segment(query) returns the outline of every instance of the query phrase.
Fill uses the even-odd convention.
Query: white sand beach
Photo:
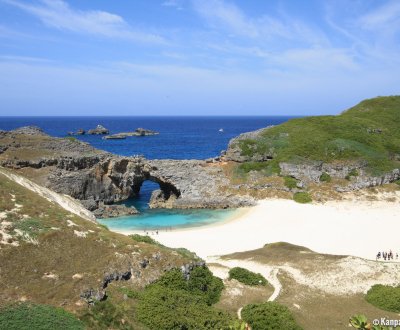
[[[396,202],[373,201],[375,202],[357,201],[329,202],[325,204],[299,204],[290,200],[278,200],[262,200],[254,207],[242,210],[229,221],[204,227],[180,229],[169,231],[160,231],[158,235],[152,234],[154,238],[166,246],[175,247],[183,247],[197,253],[201,258],[261,248],[264,244],[282,241],[307,247],[317,252],[332,254],[357,256],[368,259],[374,259],[377,252],[391,250],[400,254],[400,204]],[[128,234],[126,231],[121,233]]]

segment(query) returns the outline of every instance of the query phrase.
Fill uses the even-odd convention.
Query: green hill
[[[280,125],[266,129],[253,137],[238,139],[232,144],[232,148],[239,148],[240,153],[247,161],[241,165],[242,170],[262,169],[268,172],[277,172],[279,168],[278,163],[287,162],[296,164],[317,161],[328,163],[336,163],[340,162],[361,165],[369,175],[379,175],[400,167],[400,96],[390,96],[370,99],[364,101],[337,116],[316,116],[294,119]],[[260,159],[269,161],[259,163]]]

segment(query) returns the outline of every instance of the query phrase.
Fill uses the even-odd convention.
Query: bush
[[[400,313],[400,286],[394,287],[390,286],[386,286],[378,284],[371,287],[366,295],[366,300],[373,305],[383,310],[393,312]]]
[[[273,329],[279,330],[283,329],[288,330],[301,330],[301,327],[297,325],[291,313],[287,307],[274,302],[268,302],[260,304],[251,304],[244,307],[241,313],[243,319],[251,326],[252,330],[263,330],[268,329],[275,330]]]
[[[400,179],[395,181],[394,182],[394,183],[400,186]]]
[[[289,176],[285,176],[287,177],[284,177],[284,183],[287,188],[292,189],[297,188],[297,180],[294,178]]]
[[[0,309],[0,329],[14,330],[27,330],[36,329],[40,330],[67,329],[75,330],[84,329],[84,324],[72,314],[60,308],[56,308],[52,306],[28,303],[18,303]]]
[[[252,272],[246,269],[239,267],[235,267],[229,270],[229,279],[235,279],[244,284],[253,286],[258,285],[266,285],[267,281],[261,274]]]
[[[84,314],[81,317],[82,321],[91,329],[118,329],[127,330],[132,328],[126,320],[129,319],[124,316],[123,310],[119,306],[114,304],[108,300],[98,302],[92,307],[86,310]],[[55,327],[54,329],[59,329]]]
[[[312,202],[312,199],[310,195],[306,192],[298,192],[293,195],[293,200],[299,203],[308,203]]]
[[[137,316],[138,320],[151,329],[163,330],[178,329],[191,329],[195,330],[212,329],[226,329],[232,323],[232,319],[228,314],[218,310],[206,304],[202,296],[183,290],[176,290],[160,285],[152,285],[147,288],[139,301],[137,308]]]
[[[352,169],[345,177],[345,179],[350,180],[352,176],[353,177],[357,177],[359,174],[357,170],[356,169]]]
[[[319,180],[322,182],[329,182],[331,181],[331,177],[328,173],[324,172],[323,172],[320,177]]]
[[[160,243],[159,243],[151,237],[150,236],[146,236],[137,234],[133,234],[128,236],[137,242],[141,242],[156,245],[160,245]]]
[[[232,323],[232,319],[229,315],[214,308],[210,305],[217,302],[224,287],[221,279],[214,277],[207,267],[196,267],[192,271],[188,280],[186,280],[180,270],[176,269],[168,271],[156,282],[146,287],[139,297],[137,312],[138,320],[151,329],[161,330],[166,329],[224,329],[229,327]]]

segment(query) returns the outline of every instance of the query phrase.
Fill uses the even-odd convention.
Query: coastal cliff
[[[237,196],[229,192],[224,192],[224,188],[229,187],[230,182],[220,167],[210,166],[206,161],[188,160],[147,160],[141,157],[122,157],[98,150],[85,143],[73,138],[55,138],[45,134],[39,127],[26,127],[12,131],[0,133],[0,144],[1,148],[0,159],[1,166],[12,169],[59,193],[66,194],[81,201],[88,210],[95,212],[98,217],[107,217],[113,214],[118,215],[130,213],[136,213],[131,209],[123,209],[109,206],[137,196],[144,181],[149,180],[158,184],[160,189],[153,193],[150,203],[150,208],[221,208],[236,207],[252,205],[255,201],[249,196]]]

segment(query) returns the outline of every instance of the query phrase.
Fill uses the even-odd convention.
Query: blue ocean
[[[160,132],[159,135],[140,137],[129,137],[124,140],[103,140],[102,136],[90,135],[75,136],[81,140],[89,143],[94,147],[124,156],[141,155],[149,159],[204,159],[218,156],[222,150],[225,150],[230,139],[242,133],[285,122],[293,117],[274,116],[270,117],[229,117],[222,117],[0,117],[0,130],[11,130],[22,126],[33,125],[38,126],[51,136],[66,137],[68,132],[80,129],[88,130],[94,128],[99,124],[110,130],[110,134],[133,131],[139,127]],[[159,188],[154,182],[146,181],[141,188],[140,195],[137,199],[128,201],[124,204],[133,205],[141,211],[141,215],[99,220],[111,229],[122,230],[149,230],[197,226],[205,225],[224,220],[233,214],[235,210],[149,210],[148,204],[152,191]]]

